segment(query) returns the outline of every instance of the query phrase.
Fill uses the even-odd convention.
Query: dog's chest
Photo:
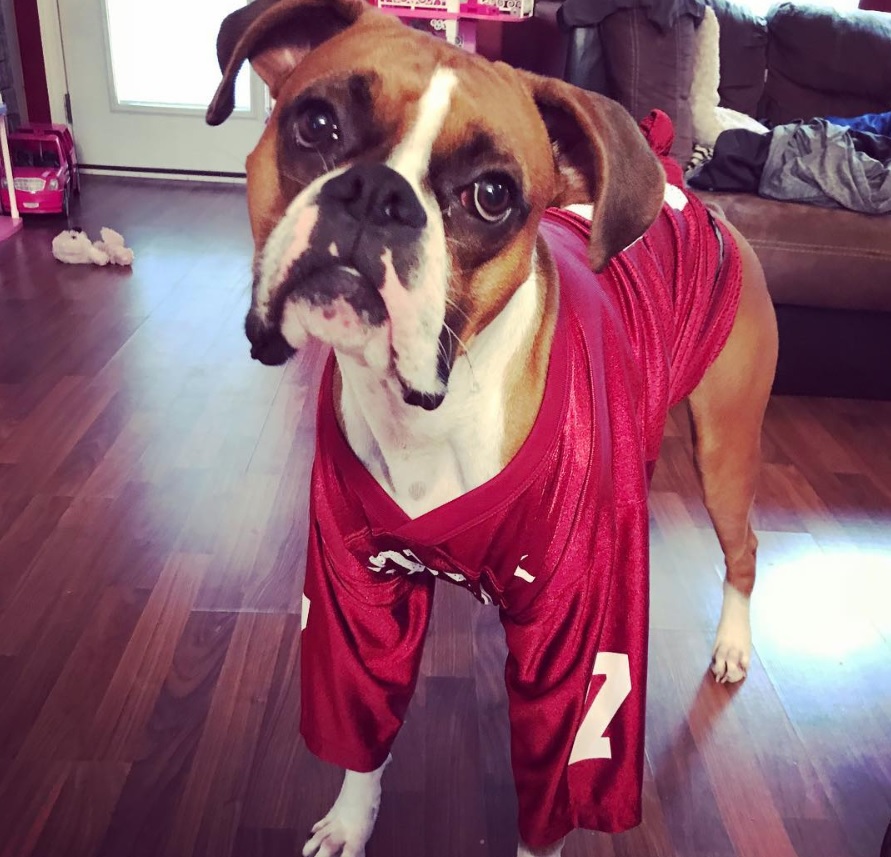
[[[348,443],[367,470],[410,518],[416,518],[463,495],[489,480],[499,471],[503,432],[503,406],[499,392],[475,386],[466,366],[456,366],[449,395],[440,412],[428,413],[415,408],[406,409],[396,394],[363,398],[361,390],[366,386],[365,379],[351,367],[345,371],[341,410]]]
[[[506,380],[515,360],[519,360],[533,332],[538,309],[538,286],[534,272],[516,291],[502,311],[474,341],[455,364],[449,382],[449,392],[441,406],[431,413],[404,403],[397,385],[348,359],[338,360],[342,376],[341,413],[348,444],[366,468],[409,517],[415,518],[449,502],[484,484],[502,469],[505,436],[512,416],[506,407]]]

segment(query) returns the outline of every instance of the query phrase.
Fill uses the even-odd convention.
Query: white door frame
[[[47,86],[52,123],[68,123],[65,111],[65,96],[67,92],[67,84],[59,14],[56,0],[37,0],[38,14],[39,18]]]

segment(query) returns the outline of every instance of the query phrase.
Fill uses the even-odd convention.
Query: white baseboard
[[[169,172],[152,170],[148,171],[135,168],[106,168],[95,166],[89,167],[80,167],[79,172],[83,175],[117,176],[121,177],[150,179],[167,181],[171,180],[196,182],[219,183],[241,185],[246,184],[246,176],[219,175],[210,173],[191,173],[183,171]]]

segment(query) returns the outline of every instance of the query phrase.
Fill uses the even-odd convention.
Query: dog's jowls
[[[618,831],[639,821],[647,631],[647,488],[669,406],[687,397],[704,499],[724,553],[727,575],[711,670],[720,682],[743,679],[750,658],[749,599],[754,582],[756,542],[749,519],[760,455],[760,430],[776,360],[776,327],[760,268],[745,240],[679,187],[667,186],[661,161],[626,112],[608,99],[473,56],[403,26],[360,0],[257,0],[226,18],[217,43],[223,78],[207,116],[216,125],[232,114],[234,78],[247,59],[269,86],[276,106],[247,164],[249,213],[256,247],[252,301],[245,325],[253,358],[276,366],[313,338],[333,348],[320,397],[303,623],[301,732],[313,753],[346,769],[343,787],[329,814],[313,827],[304,855],[362,857],[377,814],[384,768],[416,682],[434,586],[447,581],[500,608],[509,653],[506,672],[520,829],[519,855],[559,855],[565,835],[576,826]],[[588,204],[588,221],[553,209]]]

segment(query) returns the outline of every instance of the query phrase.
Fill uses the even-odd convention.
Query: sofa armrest
[[[562,4],[553,0],[538,0],[533,20],[505,28],[501,58],[516,67],[563,79],[580,87],[605,94],[617,100],[639,121],[656,108],[664,110],[674,121],[676,139],[670,153],[683,164],[691,157],[693,141],[690,95],[693,74],[695,13],[698,0],[679,0],[673,3],[671,21],[662,26],[653,21],[654,10],[637,5],[631,0],[631,7],[607,11],[574,5],[576,12],[564,18]],[[603,20],[588,26],[569,25],[588,18],[578,16],[579,10],[590,14],[592,20]],[[611,6],[624,5],[626,0],[616,0]]]
[[[640,122],[653,108],[659,108],[669,115],[675,126],[675,139],[670,154],[683,165],[690,159],[693,147],[693,128],[690,98],[695,58],[694,19],[687,15],[679,16],[668,29],[661,29],[650,20],[645,9],[636,7],[621,10],[610,15],[601,26],[609,87],[609,95],[617,100]]]

